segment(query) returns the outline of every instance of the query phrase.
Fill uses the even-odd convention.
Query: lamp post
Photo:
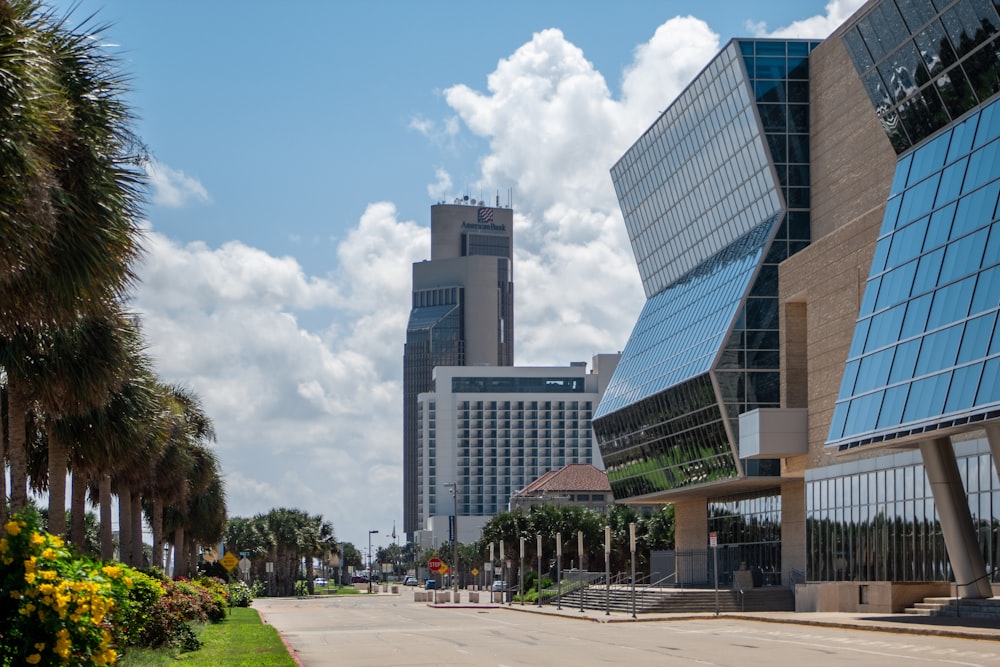
[[[606,615],[610,615],[610,564],[611,542],[611,525],[605,525],[605,542],[604,547],[605,555],[606,577],[605,575],[606,589]]]
[[[368,593],[372,594],[372,564],[373,560],[372,556],[371,535],[380,533],[377,529],[368,531],[368,554],[369,558],[368,567]]]
[[[578,531],[578,552],[579,568],[582,573],[583,570],[584,537],[583,535],[583,531]],[[585,589],[583,583],[583,579],[580,579],[580,585],[579,589],[580,597],[580,607],[579,612],[584,613],[584,597]]]
[[[521,606],[524,607],[524,566],[525,544],[525,539],[523,535],[520,538],[520,551],[519,574],[519,591],[521,598]]]
[[[542,582],[542,536],[539,532],[536,536],[536,546],[538,565],[536,589],[538,593],[538,607],[542,608],[542,596],[541,592],[542,588],[541,584]]]
[[[636,619],[636,604],[635,589],[636,583],[635,579],[636,561],[636,523],[629,523],[631,561],[631,577],[632,599],[632,618]]]
[[[451,568],[452,588],[457,591],[458,589],[458,581],[457,577],[458,569],[457,552],[458,532],[457,487],[457,483],[453,482],[444,484],[451,494],[453,498],[453,507],[454,511],[452,528],[453,532],[452,539],[452,563]]]
[[[557,609],[561,610],[561,565],[562,551],[561,532],[556,532],[556,565],[557,587]]]

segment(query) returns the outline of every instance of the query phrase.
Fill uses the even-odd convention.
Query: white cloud
[[[826,37],[842,24],[863,4],[866,0],[831,0],[825,5],[826,14],[810,17],[794,22],[787,26],[768,31],[765,22],[748,22],[747,29],[757,36],[763,36],[781,38],[812,38],[821,39]]]
[[[210,199],[207,190],[198,180],[187,175],[182,171],[174,169],[162,163],[152,160],[145,163],[145,169],[152,192],[152,203],[171,208],[180,208],[191,202],[208,203]]]
[[[435,170],[436,182],[428,185],[427,190],[429,197],[436,201],[440,201],[452,192],[453,183],[450,175],[444,168],[439,168]]]

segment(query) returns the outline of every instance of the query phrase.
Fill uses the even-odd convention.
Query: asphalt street
[[[263,618],[281,633],[295,656],[304,667],[463,665],[488,667],[622,665],[682,665],[796,667],[806,665],[824,667],[875,665],[882,667],[932,665],[1000,665],[1000,632],[984,631],[980,639],[916,628],[912,631],[875,631],[875,627],[852,627],[850,623],[794,624],[791,614],[763,618],[659,615],[634,621],[627,615],[609,619],[599,613],[514,606],[476,605],[431,605],[414,601],[411,591],[398,595],[362,595],[310,598],[264,598],[253,601]],[[810,614],[797,614],[804,621],[821,619]]]

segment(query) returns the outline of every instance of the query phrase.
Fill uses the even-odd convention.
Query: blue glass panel
[[[891,198],[887,201],[886,208],[881,229],[880,230],[879,236],[884,236],[894,229],[898,218],[903,196],[902,195]]]
[[[988,361],[984,364],[983,373],[980,383],[979,390],[976,397],[976,404],[981,405],[1000,402],[1000,358],[995,358]]]
[[[981,268],[981,263],[986,245],[989,231],[986,227],[976,232],[951,243],[946,247],[939,277],[939,284],[946,284]]]
[[[910,300],[906,307],[906,314],[900,334],[900,339],[906,339],[925,332],[933,296],[932,294],[927,294],[917,298]]]
[[[909,178],[909,171],[914,153],[909,153],[899,159],[894,175],[894,177],[890,191],[890,197],[902,192],[905,188]]]
[[[966,323],[961,345],[956,363],[963,364],[972,360],[986,358],[996,322],[996,312],[972,319]]]
[[[979,120],[979,114],[975,114],[953,126],[951,131],[952,139],[948,154],[947,161],[950,162],[961,156],[966,154],[971,150]]]
[[[971,313],[978,313],[995,308],[1000,304],[1000,265],[982,272],[979,276],[971,306]],[[991,259],[996,260],[995,254]]]
[[[959,347],[964,326],[956,325],[925,336],[923,340],[914,373],[915,376],[925,375],[935,371],[953,366],[957,357]]]
[[[845,434],[854,434],[862,432],[872,423],[876,423],[882,403],[883,391],[860,396],[851,400],[847,414]]]
[[[856,327],[848,357],[854,358],[860,355],[864,350],[866,345],[868,332],[870,327],[871,319],[867,318],[859,321]]]
[[[442,305],[444,306],[420,307],[412,309],[409,319],[407,329],[412,330],[429,329],[459,306],[453,305]]]
[[[952,134],[945,132],[923,146],[914,155],[913,162],[909,172],[908,185],[912,185],[941,169],[945,163]]]
[[[892,236],[888,236],[880,238],[876,245],[872,263],[872,269],[871,273],[875,274],[879,273],[885,269],[889,253],[889,249],[892,243]]]
[[[892,369],[891,369],[888,382],[891,384],[914,378],[914,370],[921,343],[919,338],[897,345]]]
[[[974,147],[978,148],[995,139],[1000,137],[1000,101],[994,101],[979,113],[980,120],[974,143]]]
[[[900,423],[910,386],[907,384],[886,389],[876,428],[882,428]]]
[[[912,261],[907,264],[883,274],[881,284],[875,306],[876,311],[886,308],[894,304],[897,304],[909,297],[917,267],[917,261]]]
[[[756,50],[756,55],[761,56],[786,56],[786,42],[782,41],[770,41],[762,40],[755,42]]]
[[[970,157],[963,192],[968,192],[996,178],[996,166],[1000,158],[1000,141],[995,141],[973,153]],[[994,192],[994,206],[996,200]]]
[[[760,79],[780,79],[785,78],[786,74],[787,62],[785,58],[767,57],[756,57],[754,77]]]
[[[889,348],[875,354],[865,356],[861,360],[858,372],[858,376],[853,391],[857,393],[863,393],[886,385],[889,377],[889,371],[891,367],[895,348]]]
[[[860,307],[859,316],[863,317],[869,315],[874,312],[875,308],[876,300],[879,290],[881,281],[881,277],[877,277],[869,280],[866,286],[863,299]]]
[[[830,439],[835,440],[844,437],[844,429],[848,408],[850,404],[847,402],[842,402],[836,404],[831,422]]]
[[[841,392],[852,393],[856,391],[855,386],[859,365],[859,361],[851,361],[846,364],[841,386]]]
[[[942,260],[945,255],[945,250],[940,248],[932,252],[923,256],[919,261],[913,284],[912,295],[919,295],[932,289],[938,285],[938,277],[940,273]]]
[[[918,256],[922,250],[924,239],[927,229],[929,217],[924,217],[904,227],[893,234],[887,264],[887,268],[898,266]]]
[[[974,403],[983,367],[982,363],[955,369],[944,408],[944,413],[950,413],[958,411]]]
[[[951,165],[943,171],[935,205],[940,206],[958,197],[961,192],[968,162],[968,158],[964,158]]]
[[[940,289],[935,293],[927,325],[929,329],[934,329],[963,318],[968,315],[976,277],[971,277]]]
[[[908,223],[929,212],[933,207],[940,178],[940,173],[937,173],[911,187],[903,193],[898,219],[900,225]],[[914,167],[918,164],[915,160]]]
[[[885,346],[897,341],[905,312],[905,304],[896,307],[878,314],[872,317],[867,339],[864,350],[868,352]]]
[[[945,243],[950,237],[955,212],[957,208],[957,204],[953,204],[932,213],[924,246],[925,251],[936,247]]]
[[[941,413],[952,374],[951,371],[912,382],[906,406],[904,410],[902,423],[912,422],[925,419]]]

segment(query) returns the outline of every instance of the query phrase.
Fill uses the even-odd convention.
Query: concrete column
[[[956,578],[958,598],[976,599],[992,597],[992,589],[987,576],[985,562],[980,551],[965,490],[962,484],[955,455],[949,439],[945,437],[919,443],[919,447],[941,524],[949,559]]]
[[[707,572],[708,558],[707,554],[708,538],[707,498],[693,498],[676,501],[674,505],[675,515],[675,541],[677,556],[677,580],[679,584],[704,583]]]
[[[791,588],[791,574],[794,569],[804,573],[806,569],[806,517],[805,484],[803,479],[797,479],[783,482],[781,486],[781,556],[782,584]]]
[[[998,477],[1000,479],[1000,423],[992,423],[986,426],[986,433],[993,461],[993,464]]]

